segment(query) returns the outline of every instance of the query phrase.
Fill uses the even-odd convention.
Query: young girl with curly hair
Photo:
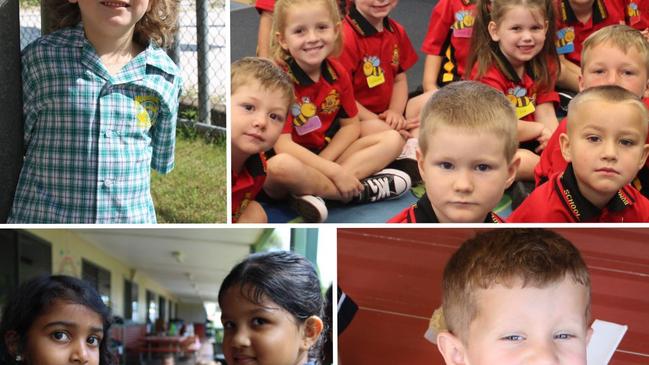
[[[22,57],[25,157],[9,221],[15,223],[156,223],[156,217],[150,190],[150,169],[167,174],[174,166],[175,129],[179,94],[182,83],[178,69],[162,49],[172,42],[177,20],[177,0],[44,0],[48,11],[55,23],[53,33],[43,36],[24,49]]]

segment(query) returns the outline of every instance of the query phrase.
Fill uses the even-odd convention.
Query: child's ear
[[[282,33],[281,32],[277,32],[276,31],[275,36],[280,47],[286,51],[288,50],[288,46],[286,42]]]
[[[643,152],[642,157],[640,163],[638,167],[639,170],[643,167],[646,161],[649,154],[649,144],[645,144],[643,147]]]
[[[466,353],[464,346],[459,338],[447,331],[443,331],[438,334],[437,339],[437,343],[438,349],[443,357],[445,361],[446,365],[462,365],[467,364]]]
[[[646,83],[646,87],[643,95],[644,98],[649,98],[649,78]]]
[[[425,160],[424,155],[421,150],[419,146],[416,149],[416,156],[418,167],[419,172],[421,177],[424,178],[425,176],[424,170]],[[425,179],[424,182],[425,184]]]
[[[514,181],[516,176],[516,174],[521,162],[521,158],[519,154],[515,153],[513,158],[508,167],[508,177],[506,181],[505,189],[509,188]]]
[[[583,81],[583,64],[581,70],[582,70],[578,76],[578,82],[579,92],[583,91],[585,89]]]
[[[492,41],[497,42],[499,41],[499,37],[497,34],[497,26],[495,22],[494,21],[490,21],[488,25],[488,31]]]
[[[321,318],[314,315],[307,318],[304,324],[303,332],[303,336],[301,349],[306,351],[314,345],[318,340],[324,328],[324,324]]]
[[[589,327],[587,331],[586,338],[586,344],[588,345],[592,336],[593,332],[593,331],[592,327]]]
[[[570,163],[571,161],[570,144],[570,140],[567,134],[565,133],[561,133],[559,138],[560,140],[560,144],[561,152],[563,157],[566,162]]]

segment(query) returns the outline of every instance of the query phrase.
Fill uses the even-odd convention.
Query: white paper
[[[600,320],[596,319],[591,326],[593,333],[587,348],[587,365],[607,365],[610,360],[628,328],[628,326]]]

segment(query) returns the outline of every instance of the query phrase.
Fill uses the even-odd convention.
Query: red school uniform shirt
[[[231,204],[232,222],[236,223],[242,212],[246,208],[250,201],[254,200],[263,187],[266,177],[266,159],[264,153],[259,153],[251,156],[246,160],[242,171],[238,172],[232,171],[232,181]]]
[[[554,90],[554,85],[550,85],[549,90],[539,90],[534,80],[534,74],[530,67],[525,66],[525,71],[522,78],[518,76],[513,67],[501,52],[496,50],[497,63],[488,68],[485,74],[478,78],[477,75],[477,63],[471,74],[471,79],[481,82],[494,88],[504,93],[507,98],[511,101],[515,108],[518,120],[534,121],[534,112],[537,105],[549,102],[559,102],[559,96]]]
[[[384,30],[380,32],[367,21],[353,5],[343,22],[343,52],[338,59],[352,77],[354,93],[358,102],[373,113],[381,113],[388,109],[396,75],[406,71],[416,63],[418,57],[403,27],[388,17],[384,18],[383,23]]]
[[[557,128],[552,135],[540,156],[540,160],[534,170],[535,185],[539,186],[549,179],[547,178],[566,169],[568,164],[563,157],[560,146],[560,138],[561,133],[567,133],[567,118],[564,118],[559,124]],[[642,169],[638,173],[632,184],[635,187],[645,196],[649,197],[649,158]],[[649,110],[649,98],[644,98],[643,101]],[[648,134],[646,143],[649,143],[649,134]]]
[[[429,55],[436,55],[442,57],[441,67],[438,75],[437,84],[442,86],[452,82],[462,80],[471,44],[471,38],[475,14],[474,13],[475,5],[469,0],[440,0],[433,9],[430,17],[428,31],[423,41],[421,51]]]
[[[602,210],[597,208],[580,193],[571,163],[565,171],[554,175],[545,183],[534,190],[510,216],[507,220],[508,223],[564,223],[597,222],[606,223],[649,222],[649,201],[634,188],[629,185],[623,186]]]
[[[555,0],[555,5],[557,10],[556,21],[556,27],[557,31],[555,39],[555,43],[558,54],[564,55],[566,59],[580,66],[581,59],[582,45],[584,41],[589,35],[602,28],[609,25],[624,23],[625,19],[625,7],[624,0],[594,0],[592,14],[590,18],[584,23],[580,22],[576,17],[569,3],[569,0]]]
[[[432,205],[426,194],[415,203],[415,204],[405,209],[388,221],[387,223],[440,223],[432,207]],[[504,222],[499,216],[492,212],[489,212],[482,223],[502,223]]]
[[[649,0],[626,0],[625,15],[625,20],[626,24],[636,29],[640,30],[644,30],[649,28]]]
[[[299,66],[294,60],[290,59],[287,64],[287,71],[293,81],[296,99],[292,106],[285,124],[282,133],[290,133],[293,141],[298,144],[317,153],[323,149],[333,137],[340,127],[338,119],[355,117],[358,113],[351,82],[348,75],[337,61],[330,59],[323,61],[321,68],[321,75],[318,81],[313,81]]]

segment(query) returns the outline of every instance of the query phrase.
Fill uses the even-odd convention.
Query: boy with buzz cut
[[[590,314],[591,283],[587,268],[578,250],[566,239],[551,231],[536,229],[498,229],[479,234],[463,243],[448,261],[443,274],[442,290],[443,294],[443,314],[448,330],[438,333],[436,343],[447,365],[514,364],[542,364],[586,365],[587,346],[593,330],[589,328]]]
[[[520,159],[516,154],[517,146],[517,118],[512,105],[502,93],[484,84],[473,81],[460,81],[442,88],[432,95],[421,112],[421,127],[416,154],[420,174],[425,184],[426,194],[414,205],[406,209],[388,221],[390,223],[498,223],[503,220],[491,211],[502,198],[504,192],[514,180]]]
[[[649,107],[648,89],[649,83],[649,43],[639,31],[625,25],[612,25],[595,32],[584,41],[582,53],[582,66],[579,81],[580,90],[603,85],[618,85],[640,97],[644,97],[643,102]],[[548,180],[549,176],[564,170],[568,166],[560,150],[559,136],[566,131],[567,120],[563,119],[548,142],[534,171],[536,187]],[[638,174],[632,185],[638,189],[644,196],[649,196],[649,168],[646,163]]]
[[[587,89],[576,96],[569,104],[567,132],[560,135],[561,152],[568,163],[566,170],[550,177],[548,181],[535,189],[509,217],[508,222],[649,222],[649,201],[629,184],[646,161],[649,147],[646,143],[647,138],[649,114],[645,106],[636,95],[618,86],[608,85]]]

